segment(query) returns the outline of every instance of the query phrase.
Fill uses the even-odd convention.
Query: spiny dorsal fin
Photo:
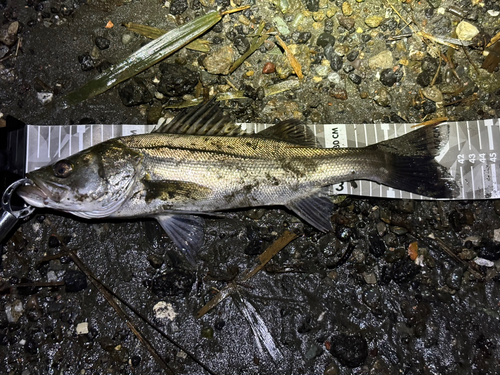
[[[198,135],[223,136],[236,136],[244,134],[244,131],[237,125],[226,115],[222,111],[214,97],[210,100],[204,103],[194,107],[188,108],[182,111],[170,122],[161,126],[153,131],[156,133],[183,134]]]
[[[314,134],[310,128],[299,120],[293,119],[285,120],[256,134],[255,136],[274,139],[287,142],[306,147],[320,147]]]

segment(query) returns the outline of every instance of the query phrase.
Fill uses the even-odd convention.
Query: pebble
[[[475,36],[479,34],[479,29],[478,31],[477,27],[466,21],[462,21],[457,25],[456,29],[456,33],[459,40],[467,41],[472,40]]]
[[[392,52],[388,50],[385,50],[370,58],[369,57],[368,63],[370,68],[373,69],[388,69],[393,67],[393,59]]]
[[[88,334],[89,332],[88,326],[88,322],[81,322],[83,323],[78,323],[75,330],[77,335],[81,335]]]
[[[204,327],[206,328],[202,328],[201,333],[201,337],[207,338],[208,339],[212,339],[214,335],[214,329],[211,327]]]
[[[443,102],[443,95],[439,89],[435,86],[431,86],[433,87],[425,87],[422,91],[423,95],[428,99],[434,102],[439,103]]]
[[[392,68],[387,68],[389,69],[385,69],[380,72],[380,82],[386,86],[391,87],[397,82],[397,78]]]
[[[172,0],[170,4],[170,8],[169,10],[171,15],[179,15],[181,14],[188,9],[188,4],[187,0]]]
[[[37,92],[37,98],[43,106],[44,105],[45,105],[53,101],[53,93],[49,92]]]
[[[452,289],[457,290],[460,288],[462,281],[464,272],[462,267],[456,267],[447,274],[445,282],[446,282],[446,285]]]
[[[233,43],[235,47],[241,55],[242,55],[247,52],[250,47],[250,43],[248,39],[245,37],[241,35],[239,35],[234,38]]]
[[[95,68],[95,63],[93,59],[89,53],[85,53],[85,54],[78,56],[78,60],[80,64],[82,71],[89,71]]]
[[[319,4],[320,0],[303,0],[303,1],[305,4],[307,9],[311,12],[317,12],[319,9]]]
[[[224,46],[213,52],[209,55],[203,60],[203,65],[207,71],[212,74],[228,74],[231,67],[235,59],[235,50],[230,46]]]
[[[386,246],[384,242],[377,233],[373,232],[369,234],[368,238],[370,246],[369,245],[369,250],[371,254],[378,258],[384,255],[386,251]],[[385,225],[384,223],[384,227],[385,229]]]
[[[303,44],[307,42],[311,37],[311,33],[309,32],[294,32],[292,35],[292,39],[295,43],[299,44]]]
[[[435,112],[436,112],[437,108],[436,103],[432,101],[429,100],[425,100],[422,106],[424,116],[425,115],[431,114]]]
[[[357,85],[361,84],[363,78],[355,73],[349,73],[348,76],[351,81],[355,84]]]
[[[136,78],[132,78],[120,84],[118,90],[119,96],[124,106],[134,106],[150,102],[153,98],[153,96],[147,87],[142,79]]]
[[[16,323],[23,314],[24,310],[22,302],[19,300],[14,300],[14,301],[5,305],[5,311],[8,323]]]
[[[141,361],[141,357],[137,355],[135,355],[130,358],[130,365],[135,368],[139,366]]]
[[[500,259],[500,244],[491,242],[490,242],[483,244],[478,250],[478,255],[479,257],[487,259],[491,261],[495,261]]]
[[[99,49],[100,50],[104,50],[110,47],[110,40],[106,38],[99,36],[98,35],[95,39],[95,44]]]
[[[325,368],[323,375],[339,375],[340,373],[339,369],[336,363],[332,362]]]
[[[324,32],[318,36],[316,44],[319,46],[324,47],[329,46],[327,45],[334,46],[336,40],[335,37],[328,32]]]
[[[9,48],[5,45],[1,44],[3,45],[0,45],[0,59],[7,55],[8,51],[9,53]]]
[[[85,274],[79,271],[73,270],[67,270],[64,275],[63,279],[65,284],[65,292],[78,292],[86,288],[87,288],[87,280]]]
[[[362,366],[368,356],[368,346],[366,340],[359,334],[350,335],[344,334],[335,335],[331,340],[330,351],[335,358],[344,366],[351,368]]]
[[[494,229],[493,234],[493,241],[499,243],[500,243],[500,228],[496,228],[498,229]]]
[[[153,311],[156,319],[164,320],[167,319],[171,321],[175,321],[174,320],[178,314],[177,314],[173,308],[172,304],[164,301],[160,301],[153,307]]]
[[[375,273],[371,272],[367,273],[368,272],[364,272],[362,275],[364,280],[367,284],[376,284],[377,282],[377,277],[376,277]]]
[[[363,301],[370,309],[375,310],[379,309],[381,301],[381,296],[379,291],[378,288],[374,287],[370,287],[370,289],[365,290],[362,295],[362,299]]]
[[[374,15],[375,16],[370,16],[365,19],[365,22],[369,27],[374,28],[378,27],[384,19],[383,17]]]
[[[359,50],[354,50],[350,52],[349,52],[346,57],[347,59],[348,60],[352,62],[352,61],[356,60],[356,59],[359,55]]]
[[[158,87],[158,91],[167,96],[172,97],[177,97],[192,93],[198,81],[198,74],[181,65],[166,63],[162,63],[159,67],[162,74]]]
[[[323,77],[329,76],[328,75],[330,71],[330,66],[320,65],[315,68],[315,69],[318,76]]]
[[[164,262],[163,258],[154,254],[150,254],[147,258],[148,261],[153,268],[158,269],[164,264]]]
[[[19,27],[19,21],[15,21],[10,24],[6,26],[1,27],[0,30],[0,42],[9,47],[13,46],[17,41],[18,39],[17,34]]]
[[[374,100],[379,106],[384,107],[389,107],[391,102],[391,98],[389,92],[383,87],[376,92],[376,97],[375,95]]]
[[[345,100],[349,97],[345,88],[335,87],[328,91],[329,95],[337,99],[341,100]]]
[[[134,37],[134,34],[130,32],[126,32],[122,35],[122,39],[121,37],[122,44],[126,45],[131,42]]]
[[[353,12],[352,6],[346,1],[342,3],[342,12],[344,15],[345,16],[351,16]]]
[[[311,360],[319,356],[323,353],[323,349],[314,343],[313,343],[306,352],[305,354],[305,358],[308,360]]]
[[[176,269],[167,272],[164,274],[155,278],[152,282],[152,292],[159,297],[162,298],[169,296],[180,296],[187,295],[191,289],[191,288],[195,280],[195,276],[191,273],[181,269]]]
[[[344,27],[347,31],[351,30],[354,26],[355,25],[355,21],[353,18],[339,15],[337,18],[339,22],[340,26]]]

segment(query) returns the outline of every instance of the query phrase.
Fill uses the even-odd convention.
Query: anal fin
[[[298,216],[311,225],[324,232],[332,231],[333,229],[331,222],[331,215],[333,208],[333,204],[327,197],[317,194],[307,197],[298,199],[288,203],[287,206],[290,210],[294,211]]]
[[[171,214],[164,214],[166,215],[157,216],[156,218],[160,225],[165,231],[175,244],[182,252],[193,266],[196,264],[196,255],[198,251],[202,246],[204,241],[204,219],[195,215]]]

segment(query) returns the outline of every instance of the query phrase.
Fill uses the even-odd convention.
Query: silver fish
[[[457,186],[445,168],[433,159],[447,142],[449,129],[447,125],[431,128],[422,128],[401,137],[362,148],[326,149],[319,147],[310,129],[296,120],[285,121],[254,135],[246,135],[223,114],[217,105],[211,101],[180,114],[170,123],[150,134],[129,136],[109,140],[38,170],[28,173],[27,177],[33,181],[33,185],[19,188],[17,192],[28,204],[67,212],[83,218],[156,218],[175,244],[194,262],[196,252],[203,244],[203,220],[201,216],[229,209],[275,205],[286,206],[308,223],[322,231],[332,231],[331,219],[332,203],[324,194],[327,187],[340,182],[363,179],[373,181],[399,189],[432,197],[451,197],[457,194]]]

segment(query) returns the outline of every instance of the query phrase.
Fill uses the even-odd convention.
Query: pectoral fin
[[[181,250],[192,265],[196,265],[196,255],[198,251],[202,246],[204,241],[204,219],[198,216],[192,215],[165,214],[167,215],[156,216],[156,218],[161,226],[179,249]]]
[[[326,197],[318,195],[313,195],[308,197],[299,199],[288,203],[287,206],[290,210],[294,211],[298,216],[311,225],[324,232],[332,231],[333,229],[331,222],[331,213],[333,209],[333,203]]]

